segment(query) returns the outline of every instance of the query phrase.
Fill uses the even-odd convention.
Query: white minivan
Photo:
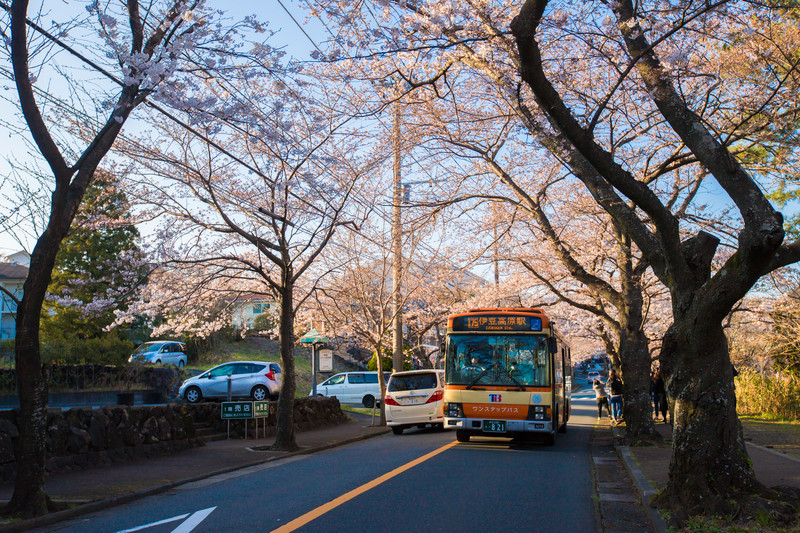
[[[380,397],[380,390],[378,382],[378,373],[374,371],[360,371],[358,372],[346,372],[337,374],[327,379],[316,387],[318,396],[336,397],[343,404],[359,404],[371,409],[375,404],[375,399]],[[387,383],[391,375],[389,372],[384,372],[384,382]],[[313,390],[309,395],[313,394]]]
[[[387,425],[391,427],[394,434],[399,436],[405,429],[413,427],[423,428],[429,425],[441,429],[444,423],[443,412],[444,371],[431,369],[393,373],[389,382],[385,398],[385,409]]]

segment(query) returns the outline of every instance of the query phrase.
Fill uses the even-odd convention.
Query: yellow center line
[[[395,469],[319,507],[272,531],[271,533],[289,533],[294,531],[341,505],[394,477],[435,456],[458,444],[457,440],[446,445]]]

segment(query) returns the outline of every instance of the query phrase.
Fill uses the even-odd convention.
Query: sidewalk
[[[52,475],[46,478],[46,491],[51,498],[74,506],[69,509],[26,521],[14,523],[0,520],[0,532],[24,531],[162,492],[179,485],[298,454],[311,453],[365,439],[389,432],[391,428],[371,426],[372,416],[348,412],[350,422],[330,427],[296,434],[296,441],[301,450],[292,453],[258,450],[273,444],[274,437],[244,440],[234,439],[209,442],[204,446],[161,457]],[[9,500],[13,492],[13,483],[2,483],[0,487],[0,500]]]
[[[615,445],[637,489],[643,505],[648,509],[650,497],[666,486],[672,449],[672,425],[657,422],[656,429],[664,438],[664,443],[658,446],[634,447]],[[769,488],[780,485],[800,488],[800,459],[768,448],[747,443],[747,449],[757,479]],[[610,427],[614,435],[614,442],[620,442],[625,430],[624,426]],[[666,531],[663,521],[655,510],[650,514],[659,530]]]

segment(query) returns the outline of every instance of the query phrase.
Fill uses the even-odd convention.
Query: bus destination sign
[[[453,331],[542,331],[542,319],[538,317],[503,315],[499,316],[483,315],[478,316],[462,316],[453,318]]]

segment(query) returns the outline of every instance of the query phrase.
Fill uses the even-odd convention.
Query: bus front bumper
[[[511,433],[535,433],[552,434],[554,430],[551,421],[513,420],[502,420],[505,424],[505,432],[484,431],[484,419],[460,418],[444,417],[444,429],[457,429],[478,432],[488,435],[494,434],[499,436]],[[498,419],[492,419],[493,422]]]

